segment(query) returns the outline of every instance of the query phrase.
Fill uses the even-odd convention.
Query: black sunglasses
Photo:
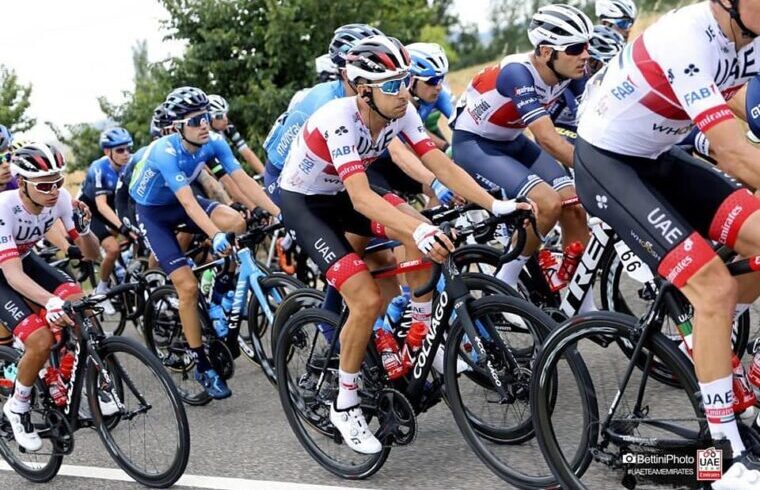
[[[130,147],[120,147],[118,148],[113,148],[112,151],[117,154],[122,154],[126,153],[131,152],[132,148]]]

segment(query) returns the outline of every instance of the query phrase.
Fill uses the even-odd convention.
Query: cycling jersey
[[[71,196],[66,189],[62,188],[55,206],[43,209],[39,214],[29,213],[22,202],[19,191],[7,192],[0,193],[0,263],[15,257],[24,257],[52,226],[57,219],[61,219],[71,239],[79,238],[74,226],[72,200]]]
[[[104,156],[91,163],[87,171],[85,179],[80,192],[80,199],[91,205],[95,203],[95,197],[106,194],[109,207],[113,207],[114,203],[114,194],[117,184],[119,170],[113,168],[109,158]]]
[[[505,57],[498,66],[492,66],[484,69],[471,81],[458,104],[458,108],[453,125],[454,129],[465,131],[493,140],[502,141],[514,140],[534,121],[548,114],[545,108],[561,96],[564,90],[570,87],[573,94],[578,95],[582,93],[583,82],[579,80],[564,80],[555,85],[547,85],[531,62],[529,53],[521,53]]]
[[[18,184],[15,177],[12,177],[6,184],[4,189],[2,189],[2,191],[6,191],[18,189]]]
[[[148,146],[144,146],[131,155],[129,162],[122,168],[119,174],[116,187],[114,199],[114,210],[125,225],[130,226],[135,226],[134,207],[134,203],[131,199],[129,193],[129,185],[135,168],[137,164],[145,155]]]
[[[306,93],[303,98],[285,113],[280,116],[264,142],[264,147],[267,154],[268,166],[274,167],[272,173],[279,175],[285,163],[291,147],[301,128],[314,112],[331,100],[346,97],[342,81],[338,80],[319,84],[315,86]]]
[[[280,186],[286,190],[309,195],[322,194],[336,194],[344,189],[343,180],[358,172],[364,172],[367,166],[383,153],[392,139],[400,135],[407,141],[419,157],[436,148],[430,139],[418,114],[410,102],[403,117],[388,122],[374,141],[358,109],[356,96],[330,101],[314,113],[302,128],[289,154],[280,178]]]
[[[695,124],[703,133],[721,121],[734,118],[725,101],[756,73],[760,64],[760,37],[737,52],[733,43],[726,38],[712,14],[709,1],[673,10],[661,18],[608,63],[601,85],[580,107],[579,136],[593,145],[619,154],[655,158],[683,139]]]
[[[229,174],[241,168],[223,137],[211,131],[209,141],[193,153],[187,152],[182,145],[181,136],[177,133],[163,137],[155,141],[149,146],[143,159],[137,163],[129,186],[130,195],[136,202],[144,206],[157,206],[178,203],[175,193],[180,189],[191,184],[197,177],[205,163],[215,156]]]
[[[569,87],[546,109],[555,126],[575,131],[577,127],[578,111],[578,107],[585,90],[586,83],[588,79],[584,77],[571,87]],[[582,91],[579,94],[578,90]]]
[[[437,110],[443,114],[448,119],[453,112],[453,96],[448,88],[444,88],[434,102],[428,103],[421,101],[417,110],[422,120],[425,121],[433,110]],[[420,84],[424,82],[416,82]]]

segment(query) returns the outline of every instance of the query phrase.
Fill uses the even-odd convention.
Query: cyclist
[[[132,137],[126,129],[119,127],[103,130],[99,139],[99,145],[104,156],[92,162],[89,167],[78,198],[89,207],[92,213],[91,229],[100,242],[105,254],[101,263],[99,275],[100,279],[95,292],[101,294],[108,290],[110,278],[120,251],[120,245],[115,234],[131,235],[131,231],[121,222],[114,209],[114,196],[119,173],[129,160],[133,142]],[[109,300],[104,300],[101,305],[107,315],[115,315],[115,309]]]
[[[360,369],[374,321],[382,307],[381,295],[363,260],[355,253],[345,237],[347,231],[363,236],[381,236],[399,240],[405,245],[408,258],[427,256],[440,262],[454,248],[448,238],[437,228],[425,222],[419,214],[393,194],[387,193],[382,197],[373,191],[365,175],[365,168],[382,153],[394,136],[403,135],[426,166],[459,194],[498,214],[512,213],[517,206],[530,209],[529,205],[495,200],[478,186],[470,177],[443,154],[427,136],[418,114],[408,100],[410,57],[398,40],[380,35],[364,38],[347,53],[346,76],[356,89],[357,96],[332,100],[316,111],[301,129],[288,156],[281,178],[281,199],[284,223],[296,232],[299,243],[319,266],[330,284],[339,290],[348,305],[349,315],[340,335],[339,394],[330,409],[330,419],[351,449],[365,454],[378,453],[382,445],[369,430],[359,405]],[[406,274],[411,285],[417,287],[429,279],[429,270]],[[430,323],[430,295],[414,299],[427,314],[420,320]]]
[[[315,59],[315,68],[318,82],[322,83],[339,79],[339,70],[337,65],[332,60],[329,53],[327,53],[320,56]]]
[[[637,8],[633,0],[596,0],[595,5],[595,12],[597,16],[602,24],[611,28],[621,35],[627,41],[632,27],[635,21],[637,14]]]
[[[593,31],[592,23],[584,13],[572,6],[559,4],[541,7],[532,18],[528,30],[528,36],[534,48],[533,52],[506,56],[499,65],[484,69],[471,81],[459,103],[455,118],[452,148],[454,160],[485,187],[500,187],[508,198],[526,196],[536,203],[540,211],[537,217],[540,233],[547,233],[559,220],[565,247],[576,240],[586,244],[588,237],[585,212],[578,205],[562,209],[561,200],[576,196],[572,178],[557,161],[568,167],[572,166],[573,146],[558,134],[545,108],[570,88],[574,97],[582,92],[590,39]],[[514,287],[524,265],[539,246],[539,239],[531,232],[521,255],[500,270],[497,277]],[[536,144],[523,134],[526,128],[530,129]]]
[[[274,216],[279,215],[279,209],[268,199],[263,191],[242,169],[232,154],[231,149],[220,135],[210,131],[209,99],[203,91],[194,87],[179,87],[166,96],[165,107],[172,119],[175,133],[162,137],[151,144],[140,162],[136,166],[129,186],[130,196],[136,201],[136,219],[152,251],[176,288],[179,299],[180,318],[191,355],[197,364],[195,377],[211,397],[218,399],[229,397],[231,393],[225,382],[211,367],[203,347],[197,307],[198,299],[198,284],[190,266],[175,237],[175,228],[183,223],[189,231],[202,232],[212,239],[212,248],[215,253],[229,252],[230,244],[226,232],[242,233],[246,225],[240,214],[231,208],[194,195],[189,184],[196,179],[206,161],[215,156],[219,160],[229,175],[252,200]]]
[[[733,310],[737,303],[752,303],[757,296],[757,279],[737,280],[732,277],[705,237],[730,247],[745,257],[760,254],[760,202],[734,179],[744,182],[752,189],[760,188],[759,150],[748,143],[726,101],[757,72],[755,55],[760,49],[760,19],[755,1],[723,0],[687,6],[664,15],[624,50],[607,68],[601,84],[581,106],[574,165],[579,196],[585,207],[613,227],[634,253],[683,292],[695,309],[693,357],[709,429],[713,439],[728,439],[733,453],[732,465],[713,488],[739,490],[759,487],[760,463],[743,444],[733,412],[732,373],[730,336]],[[673,147],[694,124],[709,141],[719,167],[705,163]]]
[[[63,188],[65,163],[62,154],[56,149],[43,144],[29,144],[14,152],[12,171],[17,176],[20,190],[0,193],[0,290],[4,306],[0,311],[0,320],[24,346],[24,352],[18,366],[13,396],[3,405],[3,414],[10,424],[16,441],[27,451],[38,451],[41,447],[41,441],[30,419],[30,400],[32,389],[40,370],[47,360],[54,341],[53,331],[72,324],[62,309],[65,300],[82,297],[82,291],[72,278],[62,271],[49,265],[31,250],[34,244],[43,237],[57,219],[62,220],[69,235],[88,257],[95,258],[98,252],[97,238],[86,228],[79,234],[74,226],[74,207],[89,216],[87,208],[83,203],[74,203],[68,191]],[[112,400],[102,406],[107,414],[115,413],[116,405]]]
[[[4,125],[0,125],[0,192],[2,191],[16,189],[17,186],[10,170],[10,164],[14,147],[14,143],[13,138],[9,130]]]
[[[249,164],[256,174],[262,174],[264,171],[264,166],[256,155],[250,148],[237,129],[228,119],[229,105],[227,101],[221,95],[208,95],[209,101],[209,112],[212,118],[211,128],[216,132],[225,136],[235,147],[245,160]]]

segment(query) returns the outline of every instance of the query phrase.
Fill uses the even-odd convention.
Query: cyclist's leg
[[[350,233],[346,233],[346,237],[355,252],[360,255],[368,267],[370,271],[372,271],[382,268],[396,265],[396,260],[392,250],[386,250],[375,252],[365,256],[364,252],[371,239],[363,236]],[[387,278],[377,279],[376,281],[380,289],[383,302],[383,309],[399,292],[399,282],[396,275]]]
[[[117,259],[120,252],[120,247],[116,237],[109,234],[101,240],[101,246],[104,250],[105,253],[100,268],[100,281],[97,288],[97,292],[101,293],[107,290],[109,284],[109,280],[114,268]]]
[[[710,187],[704,188],[705,175],[692,168],[678,172],[685,164],[683,160],[677,161],[666,155],[654,160],[621,156],[595,148],[579,138],[575,153],[576,184],[579,197],[588,210],[612,226],[621,238],[644,262],[678,287],[693,305],[695,313],[694,317],[693,354],[697,375],[704,398],[709,427],[713,438],[728,438],[735,452],[740,452],[744,449],[733,414],[731,347],[730,339],[731,319],[737,296],[737,286],[727,269],[700,233],[708,234],[706,229],[721,203],[737,189],[727,179],[713,180]],[[691,198],[685,200],[674,188],[688,187]],[[678,203],[678,209],[670,201]]]

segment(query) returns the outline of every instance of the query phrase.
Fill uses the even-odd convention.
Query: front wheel
[[[190,449],[189,423],[179,395],[171,379],[160,362],[147,349],[129,338],[113,337],[103,341],[97,351],[106,369],[100,371],[90,368],[87,373],[87,393],[100,393],[124,406],[117,415],[105,418],[101,412],[99,397],[89,396],[89,403],[98,432],[104,445],[115,462],[128,474],[138,482],[149,487],[162,488],[171,486],[183,475],[189,459]]]

